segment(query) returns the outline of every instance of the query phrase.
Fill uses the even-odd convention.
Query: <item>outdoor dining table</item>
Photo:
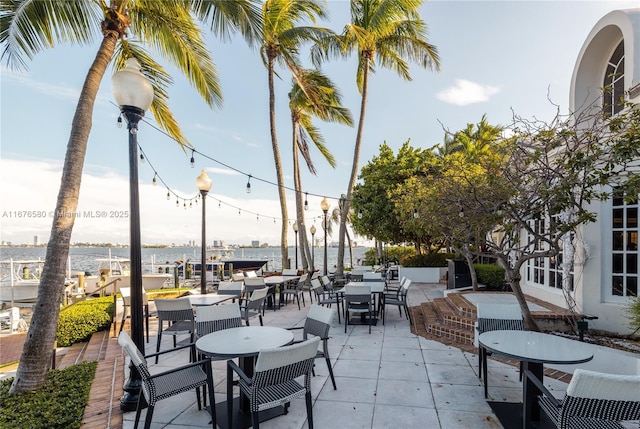
[[[209,294],[204,295],[190,295],[189,298],[191,305],[195,307],[200,306],[204,306],[215,305],[236,298],[236,295],[227,295]]]
[[[257,356],[261,350],[280,347],[291,343],[295,337],[292,331],[283,328],[268,326],[246,326],[221,330],[205,335],[196,341],[196,348],[202,353],[210,357],[231,359],[239,357],[239,366],[248,377],[252,377]],[[233,411],[234,409],[233,428],[246,428],[251,426],[251,416],[249,408],[249,400],[241,394],[239,398],[234,398]],[[228,405],[226,401],[215,404],[216,409],[217,423],[220,428],[228,428]],[[284,413],[284,407],[277,407],[260,412],[260,421],[268,420]]]
[[[580,342],[555,335],[532,331],[500,330],[483,332],[478,337],[478,343],[492,353],[523,362],[522,371],[529,370],[539,381],[543,382],[544,371],[543,364],[577,364],[587,362],[593,359],[593,352],[583,346]],[[540,420],[540,409],[536,399],[541,392],[528,378],[523,376],[522,429],[531,428],[532,422]]]
[[[278,285],[280,294],[279,299],[279,305],[281,305],[283,295],[282,293],[285,287],[286,288],[288,284],[293,283],[297,283],[301,277],[297,275],[276,275],[272,276],[264,277],[265,284],[270,287],[274,288]],[[275,308],[275,301],[273,304]]]

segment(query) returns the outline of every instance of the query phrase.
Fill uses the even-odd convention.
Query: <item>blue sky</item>
[[[360,166],[369,162],[384,141],[397,150],[408,138],[415,147],[429,148],[443,140],[444,128],[455,131],[480,120],[484,113],[492,124],[508,124],[513,113],[528,118],[550,119],[556,111],[549,99],[567,113],[570,80],[579,50],[596,22],[611,10],[638,7],[638,1],[465,1],[428,1],[422,6],[422,17],[429,27],[429,41],[437,47],[442,61],[440,74],[411,65],[412,82],[403,81],[390,71],[380,69],[372,76]],[[142,241],[150,244],[200,242],[201,205],[189,206],[189,200],[197,194],[195,179],[203,168],[214,181],[207,204],[207,239],[247,245],[252,239],[275,244],[279,243],[280,213],[276,186],[257,180],[276,181],[269,131],[267,75],[258,55],[239,40],[226,44],[208,35],[207,41],[218,69],[224,95],[223,109],[210,110],[181,77],[174,73],[175,84],[170,90],[170,105],[188,139],[202,156],[195,154],[195,168],[190,167],[191,152],[185,153],[170,139],[146,123],[141,124],[138,140],[149,161],[139,165]],[[31,243],[35,235],[46,242],[51,226],[50,210],[54,210],[69,131],[79,91],[98,45],[78,47],[62,46],[36,54],[25,73],[16,74],[1,64],[0,241]],[[117,216],[128,209],[128,158],[126,129],[115,127],[119,111],[111,97],[110,74],[103,80],[94,112],[92,132],[89,141],[79,205],[72,241],[128,243],[128,218]],[[306,222],[321,231],[320,195],[328,196],[333,207],[348,184],[356,129],[318,122],[327,144],[339,163],[335,171],[313,151],[318,175],[303,174],[303,189],[310,194]],[[292,188],[291,133],[287,102],[290,80],[285,71],[276,83],[278,136],[287,185]],[[355,58],[328,63],[322,68],[341,89],[344,104],[357,120],[360,99],[355,84]],[[339,32],[349,18],[348,1],[328,1],[331,20],[321,24]],[[172,195],[168,202],[166,185],[151,186],[155,172],[167,184]],[[288,192],[290,218],[295,212],[293,192]],[[248,174],[252,175],[250,195],[245,192]],[[151,113],[145,119],[155,125]],[[244,174],[224,167],[225,163]]]

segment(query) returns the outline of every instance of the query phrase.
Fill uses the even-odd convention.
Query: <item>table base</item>
[[[216,403],[216,414],[217,426],[221,429],[244,429],[252,427],[251,414],[240,413],[239,406],[240,397],[235,397],[233,405],[234,414],[233,417],[232,428],[229,428],[228,422],[227,405],[227,401]],[[261,423],[284,414],[284,406],[280,406],[265,410],[259,413],[259,419]],[[210,414],[210,408],[208,405],[207,410]]]
[[[488,401],[488,403],[502,425],[504,429],[522,429],[523,411],[523,404],[520,402],[516,403],[508,402],[500,402]],[[544,412],[540,412],[540,420],[531,422],[527,425],[531,429],[555,429],[555,425],[553,423]]]
[[[349,325],[365,325],[365,326],[369,325],[369,321],[365,316],[364,320],[362,317],[353,317],[349,319]],[[371,324],[372,326],[376,326],[378,321],[379,320],[375,317],[371,319]]]

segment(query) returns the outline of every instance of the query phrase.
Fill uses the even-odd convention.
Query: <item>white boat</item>
[[[0,283],[0,301],[11,304],[12,307],[14,303],[24,304],[27,303],[35,303],[37,296],[44,261],[40,260],[27,260],[19,261],[10,260],[0,262],[0,270],[1,274]]]
[[[100,288],[111,283],[113,284],[105,288],[104,293],[111,294],[115,291],[117,293],[121,287],[130,287],[130,276],[131,264],[129,259],[113,257],[97,259],[98,265],[98,275],[86,276],[84,279],[84,290],[86,295],[91,295],[100,293]],[[160,289],[164,287],[173,287],[173,274],[165,272],[164,266],[149,265],[142,268],[149,268],[149,272],[143,272],[142,277],[142,285],[145,290]],[[155,270],[162,268],[162,273]]]

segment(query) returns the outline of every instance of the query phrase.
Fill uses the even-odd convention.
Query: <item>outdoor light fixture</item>
[[[308,193],[305,193],[304,210],[308,210],[309,209],[308,200]]]
[[[212,181],[207,174],[206,170],[202,169],[201,174],[196,179],[196,185],[200,193],[202,200],[202,206],[201,249],[201,268],[200,272],[201,280],[201,294],[207,294],[206,283],[206,210],[206,197],[212,185]]]
[[[310,232],[312,236],[312,244],[311,248],[312,252],[312,262],[311,267],[312,267],[311,271],[314,272],[315,270],[315,260],[314,251],[315,245],[314,236],[316,232],[316,228],[315,225],[312,225],[310,229]]]
[[[191,168],[194,168],[195,166],[194,152],[196,151],[192,150],[192,156],[191,154],[190,164]]]
[[[324,232],[324,269],[323,271],[324,275],[327,275],[327,220],[327,216],[330,206],[330,205],[326,197],[324,197],[320,204],[322,210],[324,214],[323,226]]]
[[[298,244],[297,240],[298,228],[298,222],[297,220],[293,223],[292,227],[294,231],[295,235],[295,265],[296,271],[298,268]]]
[[[140,215],[139,211],[137,137],[138,123],[150,106],[154,97],[153,87],[146,77],[141,73],[141,66],[135,58],[128,58],[125,63],[125,67],[113,75],[111,82],[113,96],[121,111],[127,123],[129,148],[130,196],[130,244],[131,330],[131,337],[139,350],[145,350],[144,337],[141,241],[140,234]],[[120,408],[124,411],[130,411],[135,410],[141,393],[141,377],[132,363],[130,367],[130,375],[129,379],[123,388],[125,392],[120,402]]]
[[[251,187],[250,180],[252,176],[250,174],[248,177],[248,181],[246,187],[246,193],[251,193]]]

